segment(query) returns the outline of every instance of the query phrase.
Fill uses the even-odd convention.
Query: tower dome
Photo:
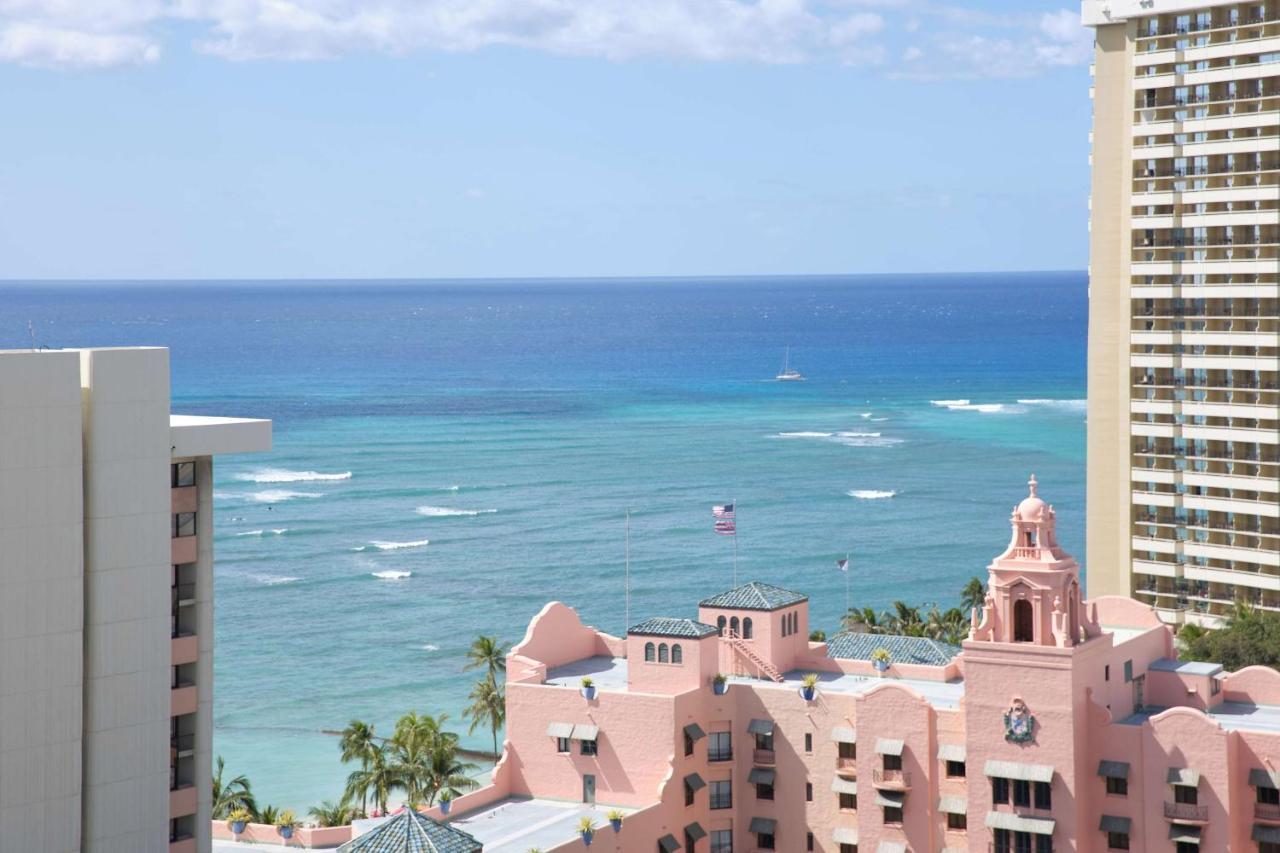
[[[1028,481],[1029,495],[1016,507],[1015,514],[1022,520],[1030,521],[1042,519],[1047,508],[1047,503],[1037,496],[1037,481],[1033,473]]]

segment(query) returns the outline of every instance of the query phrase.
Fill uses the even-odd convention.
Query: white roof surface
[[[272,444],[272,421],[263,419],[203,416],[170,414],[171,456],[177,458],[236,453],[261,452],[270,451]]]

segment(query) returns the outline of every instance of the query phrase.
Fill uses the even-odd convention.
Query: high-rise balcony
[[[1254,804],[1254,818],[1258,821],[1270,823],[1280,823],[1280,804],[1264,803],[1259,802]]]
[[[776,761],[775,751],[771,749],[754,748],[753,753],[753,763],[761,765],[774,765]]]
[[[873,769],[873,784],[877,787],[894,790],[905,790],[911,787],[911,775],[909,771],[897,769],[878,769]]]
[[[195,713],[198,708],[198,689],[194,684],[186,683],[180,683],[171,688],[171,707],[170,716],[175,717]]]
[[[187,633],[171,637],[171,665],[177,666],[196,662],[199,656],[198,635]]]
[[[171,539],[171,564],[178,565],[196,562],[198,557],[198,536],[193,535],[187,536],[175,537]]]
[[[169,819],[195,814],[198,806],[198,788],[192,783],[182,783],[171,789],[169,797]]]
[[[1164,815],[1166,819],[1174,822],[1200,824],[1207,823],[1209,815],[1208,805],[1165,801],[1164,806]]]
[[[842,776],[853,778],[857,777],[857,762],[856,758],[850,757],[837,757],[836,762],[836,772]]]

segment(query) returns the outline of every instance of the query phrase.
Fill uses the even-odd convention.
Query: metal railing
[[[888,769],[873,769],[873,784],[896,785],[904,787],[910,787],[911,778],[909,772],[904,770]]]
[[[1175,820],[1183,820],[1201,822],[1208,820],[1208,805],[1203,805],[1165,801],[1164,806],[1164,815],[1166,819]]]

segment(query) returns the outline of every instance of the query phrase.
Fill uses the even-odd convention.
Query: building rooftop
[[[535,799],[506,799],[457,817],[450,825],[466,832],[482,844],[485,853],[521,853],[533,849],[550,850],[566,842],[580,837],[577,828],[580,818],[589,815],[598,826],[607,827],[607,813],[614,807],[600,804],[594,805]],[[629,814],[630,809],[618,809]]]
[[[716,634],[717,630],[714,626],[684,618],[670,618],[660,617],[650,619],[640,623],[628,629],[628,634],[654,636],[698,639]]]
[[[828,657],[833,659],[870,660],[873,652],[881,648],[886,649],[890,654],[892,662],[934,666],[945,666],[962,651],[961,647],[926,638],[851,632],[845,632],[832,637],[828,642]]]
[[[264,419],[219,417],[170,414],[171,457],[177,458],[215,455],[220,454],[270,451],[272,442],[272,422]]]
[[[341,845],[337,853],[481,853],[482,845],[480,841],[466,832],[422,814],[411,808],[405,808],[370,831]]]
[[[754,581],[703,600],[698,604],[701,607],[771,611],[809,600],[805,595],[761,582]]]
[[[1280,705],[1258,705],[1236,702],[1224,702],[1206,712],[1208,717],[1228,731],[1239,730],[1280,733]],[[1120,720],[1121,725],[1141,725],[1151,718],[1169,709],[1167,706],[1148,706],[1142,710]]]
[[[1217,663],[1190,661],[1183,661],[1172,659],[1158,659],[1150,664],[1148,669],[1152,671],[1169,672],[1186,675],[1213,676],[1223,672],[1223,666]]]
[[[627,659],[622,657],[594,656],[548,669],[545,684],[578,687],[582,676],[590,676],[598,689],[608,691],[623,691],[627,690],[628,674]]]

